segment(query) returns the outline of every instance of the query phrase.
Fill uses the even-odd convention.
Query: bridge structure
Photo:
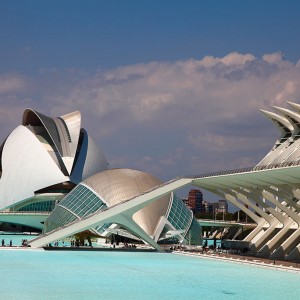
[[[243,239],[251,244],[251,249],[262,254],[268,255],[272,254],[277,257],[284,257],[291,258],[298,257],[300,248],[300,205],[297,197],[300,197],[300,162],[290,162],[288,163],[270,165],[206,174],[195,176],[186,176],[177,178],[116,205],[95,213],[85,218],[80,219],[63,227],[48,233],[30,242],[31,247],[40,247],[61,238],[66,237],[107,222],[115,222],[131,229],[130,225],[133,213],[164,195],[190,184],[211,192],[227,200],[244,212],[255,222],[255,228]],[[203,225],[228,226],[237,226],[237,224],[221,224],[221,221],[204,221]],[[159,251],[160,247],[148,239],[140,232],[136,234]]]
[[[115,223],[120,225],[149,245],[161,252],[162,248],[150,237],[133,221],[132,216],[138,211],[165,195],[191,183],[191,179],[187,178],[178,178],[170,181],[162,185],[147,191],[127,200],[96,212],[84,218],[79,219],[55,230],[49,232],[37,238],[30,241],[29,245],[35,248],[44,246],[56,240],[64,238],[105,223]]]
[[[251,217],[257,226],[249,235],[245,237],[244,241],[249,242],[253,251],[258,252],[262,255],[292,259],[299,257],[300,241],[300,231],[299,227],[300,221],[299,211],[300,163],[298,162],[286,162],[284,163],[272,164],[264,166],[256,166],[251,168],[213,173],[194,177],[193,181],[193,185],[203,188],[227,200]]]
[[[198,223],[203,227],[241,227],[250,228],[254,228],[258,225],[255,223],[247,223],[235,221],[226,221],[220,220],[202,219],[197,219]]]
[[[16,224],[27,226],[41,230],[42,230],[44,222],[49,215],[51,213],[47,212],[25,212],[15,211],[17,212],[11,211],[0,211],[0,222],[2,222]]]

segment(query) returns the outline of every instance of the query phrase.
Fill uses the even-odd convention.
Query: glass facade
[[[57,205],[52,213],[45,222],[44,231],[45,233],[66,225],[80,219],[88,216],[96,212],[107,208],[106,203],[100,199],[100,197],[90,188],[84,184],[79,184]],[[168,222],[162,232],[161,237],[165,235],[170,230],[174,229],[180,231],[180,235],[184,238],[186,244],[196,245],[201,244],[201,228],[195,219],[194,219],[192,211],[185,206],[182,200],[173,193],[170,202],[169,211],[165,213]],[[113,224],[110,223],[104,223],[90,229],[102,236],[105,230]],[[170,242],[174,243],[178,242],[178,236],[177,235],[163,239],[166,242]]]
[[[53,212],[45,222],[45,232],[51,231],[59,227],[63,226],[72,222],[78,219],[83,218],[99,210],[101,210],[107,207],[105,203],[92,191],[87,187],[85,185],[79,184],[56,206]],[[100,228],[102,226],[97,226]]]
[[[55,206],[55,200],[48,200],[50,201],[37,202],[26,205],[19,209],[18,211],[25,212],[49,212],[53,211],[53,210]]]
[[[106,206],[97,195],[85,186],[80,184],[62,200],[58,205],[61,206],[72,212],[72,213],[81,218],[85,217],[97,211],[102,208],[106,207]]]
[[[51,214],[46,220],[44,224],[44,227],[43,232],[45,233],[56,229],[60,227],[70,223],[74,221],[79,218],[77,216],[73,214],[69,211],[62,207],[58,205],[54,210],[55,212],[55,216],[54,216]]]
[[[200,245],[202,244],[201,227],[195,218],[193,218],[192,223],[190,227],[186,237],[189,241],[189,244],[194,245]]]
[[[107,223],[109,224],[105,224],[95,227],[94,230],[101,235],[106,229],[110,227],[113,223]]]
[[[182,200],[179,198],[174,194],[173,195],[173,200],[171,209],[169,214],[167,218],[170,223],[177,229],[175,230],[185,230],[183,234],[184,235],[186,235],[186,231],[187,231],[191,223],[193,216],[192,211],[186,208]]]
[[[176,230],[183,230],[182,236],[184,236],[186,243],[193,245],[201,245],[201,227],[195,219],[191,210],[186,207],[182,200],[173,193],[173,199],[171,208],[169,214],[167,218],[170,223],[174,226]]]

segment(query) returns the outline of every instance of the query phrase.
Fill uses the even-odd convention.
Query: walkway
[[[202,252],[180,251],[172,251],[176,254],[192,256],[197,257],[209,259],[220,260],[235,263],[251,265],[270,269],[274,269],[282,271],[286,271],[295,273],[300,274],[300,262],[293,262],[280,260],[276,260],[264,258],[250,256],[233,254],[231,253],[209,253],[202,254]]]

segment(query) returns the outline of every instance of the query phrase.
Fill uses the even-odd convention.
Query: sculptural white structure
[[[56,118],[51,118],[31,109],[26,109],[23,115],[22,125],[18,126],[7,138],[1,146],[0,157],[1,166],[0,191],[0,210],[19,211],[27,206],[38,202],[48,204],[44,206],[49,208],[49,201],[54,202],[61,199],[78,183],[95,173],[107,169],[108,164],[101,150],[95,144],[85,130],[81,128],[81,116],[79,111],[75,112]],[[42,203],[39,208],[41,210]]]

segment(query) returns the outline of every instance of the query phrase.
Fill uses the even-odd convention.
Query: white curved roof
[[[25,126],[29,125],[36,126],[41,126],[45,128],[48,133],[49,136],[53,142],[59,153],[63,156],[63,152],[60,140],[60,136],[56,125],[54,119],[40,113],[31,109],[26,109],[23,114],[23,116],[22,125]]]
[[[9,135],[4,145],[2,155],[2,174],[0,182],[0,209],[10,206],[18,202],[34,196],[34,191],[41,189],[45,187],[66,181],[68,181],[68,177],[64,175],[54,161],[34,134],[24,126],[20,125]]]
[[[65,175],[69,175],[71,182],[78,183],[92,175],[107,169],[108,164],[101,149],[97,146],[85,130],[80,128],[81,124],[81,115],[79,111],[77,111],[55,118],[49,117],[31,109],[27,109],[24,111],[22,124],[25,126],[41,126],[46,130],[49,136],[58,152],[58,162]],[[79,139],[82,134],[82,140]]]
[[[91,137],[87,133],[84,129],[81,129],[80,151],[77,156],[75,160],[73,169],[71,175],[70,180],[75,183],[78,183],[97,173],[105,170],[108,168],[108,164],[102,151],[95,143]]]
[[[70,147],[70,153],[72,157],[75,157],[80,133],[81,123],[81,115],[79,111],[76,111],[62,116],[59,118],[63,119],[68,129],[70,136],[71,140]]]
[[[3,148],[0,151],[1,170],[0,175],[0,210],[10,206],[20,201],[23,201],[34,196],[35,191],[68,181],[78,183],[84,179],[96,173],[107,169],[107,162],[102,152],[84,130],[80,128],[81,122],[81,116],[79,111],[75,112],[56,118],[49,117],[31,109],[25,109],[23,116],[22,125],[18,127],[11,133],[3,144]]]
[[[267,111],[260,109],[260,111],[272,121],[280,131],[283,137],[287,132],[291,132],[293,131],[293,127],[291,123],[288,120],[288,119],[281,115],[276,114],[272,112]]]
[[[130,169],[110,169],[94,175],[82,182],[93,189],[100,197],[109,206],[119,203],[138,195],[157,186],[161,185],[161,181],[151,175],[141,171]],[[133,219],[147,234],[152,235],[161,216],[165,215],[169,205],[170,197],[171,196],[167,195],[150,204],[133,215]]]
[[[63,166],[70,176],[72,170],[77,148],[80,133],[81,117],[80,112],[77,111],[60,117],[54,118],[49,117],[31,109],[27,109],[24,111],[22,123],[25,126],[41,126],[45,129],[60,155]]]

